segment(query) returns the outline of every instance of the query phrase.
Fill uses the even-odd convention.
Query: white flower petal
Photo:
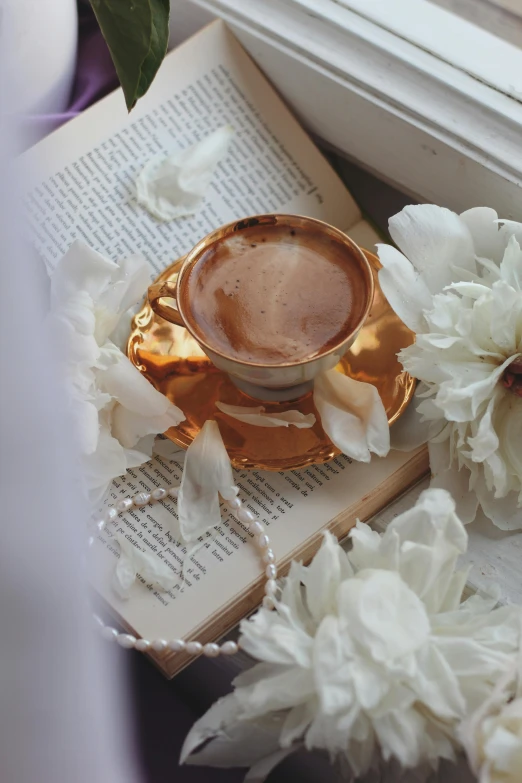
[[[130,308],[143,300],[151,279],[151,272],[147,260],[142,256],[135,253],[117,262],[117,268],[113,273],[110,285],[97,300],[97,306],[101,309],[114,313],[119,316]],[[105,339],[111,336],[107,334]]]
[[[270,761],[275,756],[280,760],[283,755],[278,742],[282,721],[276,718],[260,720],[253,722],[238,722],[234,720],[237,716],[239,707],[234,693],[216,702],[203,717],[196,722],[187,736],[181,751],[180,763],[210,765],[226,768],[252,766],[255,771],[258,764],[265,762],[270,766]],[[290,753],[291,749],[285,749],[284,755]]]
[[[377,244],[377,251],[383,267],[378,273],[379,283],[384,294],[395,312],[412,331],[421,332],[425,329],[423,311],[431,308],[432,296],[427,285],[405,256],[389,245]]]
[[[327,615],[323,619],[316,633],[314,649],[314,676],[321,710],[323,714],[332,715],[349,709],[354,700],[352,678],[350,667],[353,663],[343,646],[343,640],[338,617]]]
[[[491,308],[494,312],[491,318],[491,337],[504,355],[514,357],[519,354],[522,347],[522,291],[516,291],[502,279],[493,284],[492,289]],[[520,258],[520,273],[522,278],[522,252]]]
[[[230,499],[236,496],[238,491],[234,484],[231,465],[216,421],[208,420],[187,450],[178,501],[178,514],[182,538],[186,542],[194,542],[206,531],[218,525],[220,521],[219,493],[224,499]]]
[[[120,547],[120,556],[117,562],[113,576],[112,587],[121,599],[129,598],[131,588],[136,580],[137,573],[144,579],[146,583],[151,583],[163,590],[168,590],[177,582],[177,578],[167,564],[151,551],[142,550],[126,539],[124,535],[119,533],[116,537]]]
[[[84,479],[87,489],[93,498],[97,498],[103,495],[113,478],[123,475],[127,469],[127,462],[125,450],[116,438],[112,437],[107,427],[101,425],[96,452],[84,455],[82,462]]]
[[[504,239],[506,245],[511,237],[514,236],[520,244],[522,241],[522,223],[514,221],[503,219],[499,219],[498,223],[500,224],[500,232]]]
[[[238,712],[238,705],[235,695],[232,693],[216,701],[210,708],[193,726],[185,739],[181,750],[180,759],[180,764],[184,764],[190,755],[205,743],[219,735],[220,732],[232,724]]]
[[[131,448],[137,444],[140,439],[147,435],[154,435],[165,432],[170,428],[179,424],[182,417],[178,408],[168,401],[169,403],[166,411],[155,416],[142,416],[117,403],[112,412],[111,425],[112,433],[124,447]]]
[[[483,462],[496,452],[499,446],[499,439],[494,429],[492,421],[492,416],[494,411],[495,397],[493,396],[488,404],[487,410],[483,415],[479,423],[478,429],[475,437],[468,438],[468,445],[471,446],[471,459],[475,462]]]
[[[455,592],[464,587],[461,573],[455,579],[455,568],[459,555],[465,551],[467,546],[467,535],[455,512],[455,503],[448,493],[440,490],[430,489],[421,494],[415,506],[392,521],[381,537],[359,522],[350,534],[353,546],[348,559],[357,570],[384,569],[398,572],[403,580],[421,599],[430,612],[441,611],[441,607],[458,603],[461,595]]]
[[[390,450],[390,435],[386,412],[376,388],[370,384],[360,382],[339,373],[335,369],[316,376],[314,387],[314,403],[320,416],[323,428],[330,439],[344,454],[358,461],[369,462],[371,458],[370,452],[384,457]]]
[[[339,584],[354,573],[346,556],[338,545],[337,541],[331,533],[325,532],[321,547],[310,565],[303,574],[303,583],[306,589],[306,597],[307,605],[313,619],[318,623],[325,614],[334,613],[337,602],[337,592]]]
[[[384,760],[388,761],[393,758],[397,758],[400,764],[406,768],[414,766],[419,756],[420,748],[424,745],[425,723],[422,716],[412,711],[404,713],[393,713],[374,719],[374,726]]]
[[[296,741],[301,739],[314,717],[317,708],[314,698],[296,706],[289,711],[282,727],[279,741],[282,748],[290,748]]]
[[[116,325],[108,335],[111,341],[123,354],[127,355],[127,350],[129,338],[131,331],[132,320],[140,308],[140,305],[136,305],[125,312],[119,317]]]
[[[516,489],[522,481],[522,450],[520,445],[522,441],[522,398],[512,394],[505,394],[496,410],[495,423],[498,435],[502,443],[502,455],[511,475],[517,479],[514,483]]]
[[[491,370],[486,363],[468,367],[468,378],[466,386],[459,386],[449,380],[442,383],[434,403],[443,410],[446,420],[457,422],[472,421],[477,415],[479,407],[492,395],[498,382],[504,371],[512,361],[511,357]]]
[[[297,410],[292,410],[280,412],[266,413],[263,406],[254,407],[229,405],[216,400],[216,407],[222,412],[231,417],[248,424],[263,427],[287,427],[291,424],[298,428],[309,428],[313,426],[316,420],[313,414],[306,415]]]
[[[293,666],[280,666],[262,663],[257,665],[251,670],[239,675],[235,681],[237,698],[246,716],[253,718],[269,713],[291,708],[307,700],[314,695],[315,690],[311,669]]]
[[[279,607],[276,615],[262,607],[250,621],[242,621],[240,628],[242,635],[242,649],[258,660],[280,665],[298,665],[304,668],[311,667],[312,638],[296,624],[289,622],[287,608]]]
[[[153,216],[162,221],[169,221],[182,216],[192,214],[196,211],[210,183],[217,165],[226,155],[231,138],[234,132],[232,127],[228,125],[220,128],[196,144],[185,150],[178,150],[166,158],[156,157],[147,163],[136,180],[137,197],[138,203],[150,212]]]
[[[522,250],[515,236],[511,236],[506,247],[500,266],[500,271],[503,281],[510,286],[516,291],[522,291]]]
[[[467,226],[460,220],[459,216],[447,209],[432,205],[424,204],[407,206],[398,214],[389,219],[389,229],[393,240],[418,271],[432,294],[440,293],[445,286],[462,278],[455,275],[454,267],[473,273],[476,272],[475,253],[470,232]]]
[[[177,417],[176,425],[185,418],[183,413],[158,391],[151,384],[128,359],[114,346],[110,344],[112,348],[111,354],[112,360],[105,369],[98,371],[98,380],[100,387],[131,412],[135,413],[142,417],[151,417],[160,416],[170,411],[173,417]]]
[[[339,589],[339,613],[358,642],[363,645],[376,663],[403,658],[421,647],[426,641],[430,631],[429,623],[425,607],[414,592],[408,587],[398,574],[390,571],[368,569],[359,572],[356,577],[343,582]]]
[[[61,305],[78,292],[86,292],[95,303],[110,283],[113,275],[117,269],[117,265],[113,262],[94,250],[81,240],[75,240],[57,265],[51,277],[51,303],[53,309]]]
[[[447,544],[455,550],[453,554],[455,563],[458,555],[466,551],[468,542],[468,536],[456,512],[456,503],[453,497],[446,491],[431,488],[421,493],[414,507],[393,520],[383,535],[384,542],[391,533],[397,533],[401,541],[408,541],[411,548],[412,542],[424,544],[435,550],[443,543],[445,548]]]
[[[499,679],[493,691],[483,702],[465,721],[460,727],[459,735],[466,752],[471,769],[478,777],[479,783],[518,783],[522,770],[522,699],[519,695],[522,689],[522,667],[513,666]]]
[[[474,250],[476,255],[483,258],[492,259],[498,264],[501,260],[505,245],[504,240],[499,230],[498,222],[498,216],[495,210],[485,207],[475,207],[460,214],[460,219],[468,228],[473,241]]]

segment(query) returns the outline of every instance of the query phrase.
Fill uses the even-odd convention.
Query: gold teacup
[[[371,267],[362,250],[343,232],[321,221],[298,215],[270,214],[250,217],[226,225],[207,235],[185,256],[176,282],[166,281],[151,285],[148,292],[149,302],[155,313],[170,322],[186,328],[215,366],[227,373],[238,388],[255,398],[263,400],[278,400],[293,399],[308,391],[317,373],[334,368],[355,340],[367,316],[373,299],[374,285]],[[357,298],[346,310],[351,317],[349,329],[339,334],[336,340],[308,357],[296,360],[286,359],[272,363],[246,360],[233,355],[233,351],[227,352],[217,345],[211,333],[203,333],[194,316],[198,306],[198,292],[192,285],[189,295],[189,278],[196,265],[206,253],[210,260],[206,263],[213,264],[211,249],[217,249],[227,238],[246,236],[255,229],[256,236],[273,234],[277,227],[278,232],[283,228],[292,233],[298,232],[306,238],[307,230],[324,242],[324,248],[335,243],[337,255],[348,276],[352,275],[358,281]],[[340,308],[344,305],[335,298],[339,295],[334,292],[332,305]],[[175,307],[164,303],[165,299],[173,300]],[[313,279],[309,285],[313,290]]]

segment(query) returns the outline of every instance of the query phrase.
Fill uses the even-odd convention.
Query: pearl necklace
[[[211,658],[221,655],[233,655],[238,652],[239,646],[236,642],[229,640],[220,645],[213,643],[202,644],[198,641],[186,641],[182,639],[165,640],[161,638],[153,640],[139,639],[129,633],[119,633],[117,629],[111,626],[107,626],[99,616],[92,615],[105,640],[115,641],[123,648],[146,652],[150,650],[160,653],[168,650],[172,652],[184,652],[194,656],[204,655]],[[263,525],[255,519],[254,515],[244,507],[238,496],[226,502],[232,513],[242,524],[254,534],[254,542],[264,565],[266,578],[265,593],[262,604],[266,609],[273,609],[275,605],[274,601],[278,588],[276,581],[277,575],[274,552],[270,547],[270,540]],[[180,488],[172,486],[168,488],[158,487],[150,493],[142,491],[133,496],[122,499],[114,506],[109,507],[102,518],[94,522],[94,532],[102,533],[108,523],[114,522],[117,517],[134,507],[142,508],[149,504],[161,501],[167,497],[177,500]],[[94,543],[94,536],[91,535],[88,540],[89,547]]]

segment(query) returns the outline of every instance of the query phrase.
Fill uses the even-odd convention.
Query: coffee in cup
[[[347,263],[346,243],[336,236],[326,236],[320,228],[312,224],[294,228],[281,224],[269,226],[255,225],[215,243],[202,253],[190,271],[183,292],[183,310],[198,338],[206,342],[216,350],[236,360],[266,365],[306,361],[321,355],[349,335],[360,320],[366,307],[367,283],[363,268],[359,264]]]

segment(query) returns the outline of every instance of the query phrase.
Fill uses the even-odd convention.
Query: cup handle
[[[181,327],[186,327],[177,308],[166,305],[161,302],[161,299],[166,298],[171,299],[177,302],[176,284],[177,274],[176,279],[172,279],[152,284],[148,289],[148,301],[153,311],[162,318]],[[185,259],[183,256],[173,267],[173,271],[179,273]]]

